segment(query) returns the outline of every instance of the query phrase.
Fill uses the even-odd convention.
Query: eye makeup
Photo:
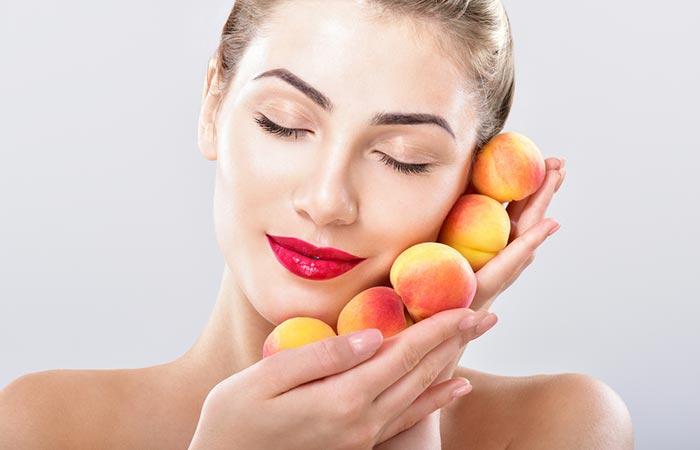
[[[296,141],[300,135],[313,134],[310,130],[283,127],[277,124],[264,115],[260,113],[253,119],[262,129],[271,134],[284,138],[291,138]],[[397,171],[404,174],[424,174],[429,172],[432,166],[432,163],[411,164],[398,161],[382,152],[377,152],[381,154],[380,161]]]
[[[289,137],[294,136],[294,140],[298,139],[299,134],[305,135],[313,132],[303,129],[289,128],[283,127],[270,120],[269,118],[262,114],[259,114],[259,116],[254,118],[255,122],[262,128],[266,131],[271,134],[288,138]]]

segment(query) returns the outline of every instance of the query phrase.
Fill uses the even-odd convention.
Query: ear
[[[201,101],[201,106],[198,125],[198,147],[205,158],[209,160],[217,160],[216,131],[216,117],[219,106],[222,99],[222,93],[219,87],[218,59],[216,53],[209,60]]]

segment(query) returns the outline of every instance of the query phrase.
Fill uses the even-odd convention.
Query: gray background
[[[206,322],[217,293],[223,262],[215,242],[212,214],[214,163],[202,159],[196,147],[197,116],[205,67],[232,2],[61,1],[2,2],[0,8],[0,387],[23,373],[56,368],[120,368],[149,366],[173,359],[189,348]],[[632,411],[637,449],[679,449],[692,447],[697,439],[700,368],[698,353],[700,309],[694,283],[698,279],[697,197],[699,176],[698,95],[698,5],[692,2],[615,1],[609,2],[504,1],[514,29],[517,73],[515,104],[506,129],[523,132],[537,142],[545,155],[567,157],[567,178],[547,214],[559,220],[563,227],[540,248],[535,261],[494,305],[500,324],[469,347],[461,365],[506,375],[569,372],[587,373],[606,382],[620,394]]]

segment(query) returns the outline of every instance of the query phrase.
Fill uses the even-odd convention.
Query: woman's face
[[[372,286],[389,285],[388,274],[393,261],[405,249],[418,242],[435,241],[444,219],[467,185],[476,123],[469,94],[462,91],[465,80],[429,40],[420,41],[409,21],[378,22],[366,15],[368,8],[356,2],[303,1],[285,3],[270,24],[269,34],[249,46],[215,116],[215,157],[217,161],[214,214],[217,239],[225,260],[243,293],[262,316],[275,325],[292,316],[314,316],[333,326],[343,306],[357,293]],[[345,273],[325,280],[305,278],[290,271],[277,260],[266,235],[298,238],[318,246],[333,247],[365,259]],[[434,123],[372,123],[380,113],[391,115],[414,113],[439,116],[450,131]],[[427,165],[425,173],[416,173],[423,165],[404,172],[391,165],[391,159],[407,164]],[[287,136],[269,132],[270,122],[285,128],[304,130]],[[305,92],[293,86],[292,76],[309,86]],[[275,69],[268,77],[259,75]]]

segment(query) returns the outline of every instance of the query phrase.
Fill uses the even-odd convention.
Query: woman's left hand
[[[524,199],[508,203],[507,210],[511,223],[511,230],[508,245],[479,270],[475,273],[477,278],[477,291],[469,308],[476,310],[484,310],[488,311],[495,298],[512,284],[524,269],[532,263],[537,249],[551,233],[557,230],[559,226],[555,221],[543,220],[553,196],[559,189],[564,179],[566,172],[564,164],[566,160],[555,158],[545,159],[546,175],[544,181],[537,191]]]
[[[494,300],[517,279],[523,270],[533,262],[536,250],[552,232],[560,226],[550,219],[543,220],[554,195],[559,189],[565,177],[566,171],[563,159],[554,157],[545,159],[546,175],[544,181],[537,191],[524,199],[508,203],[507,210],[511,223],[511,231],[508,245],[480,269],[475,273],[477,280],[477,290],[474,298],[469,307],[475,311],[483,310],[488,311]],[[434,384],[444,381],[452,377],[465,346],[446,368],[440,373]]]
[[[566,171],[564,165],[565,161],[558,158],[546,158],[546,177],[538,191],[521,200],[508,203],[507,209],[511,222],[511,231],[508,245],[479,270],[475,273],[477,280],[477,291],[470,307],[473,311],[483,310],[488,311],[495,298],[512,284],[524,269],[532,263],[536,250],[548,236],[559,228],[555,221],[543,220],[547,209],[554,195],[559,189],[565,177]],[[381,444],[381,450],[420,448],[440,448],[439,409],[406,430]],[[431,386],[438,384],[452,378],[455,370],[466,346],[465,344],[451,361],[440,373]],[[465,193],[475,192],[468,189]]]

